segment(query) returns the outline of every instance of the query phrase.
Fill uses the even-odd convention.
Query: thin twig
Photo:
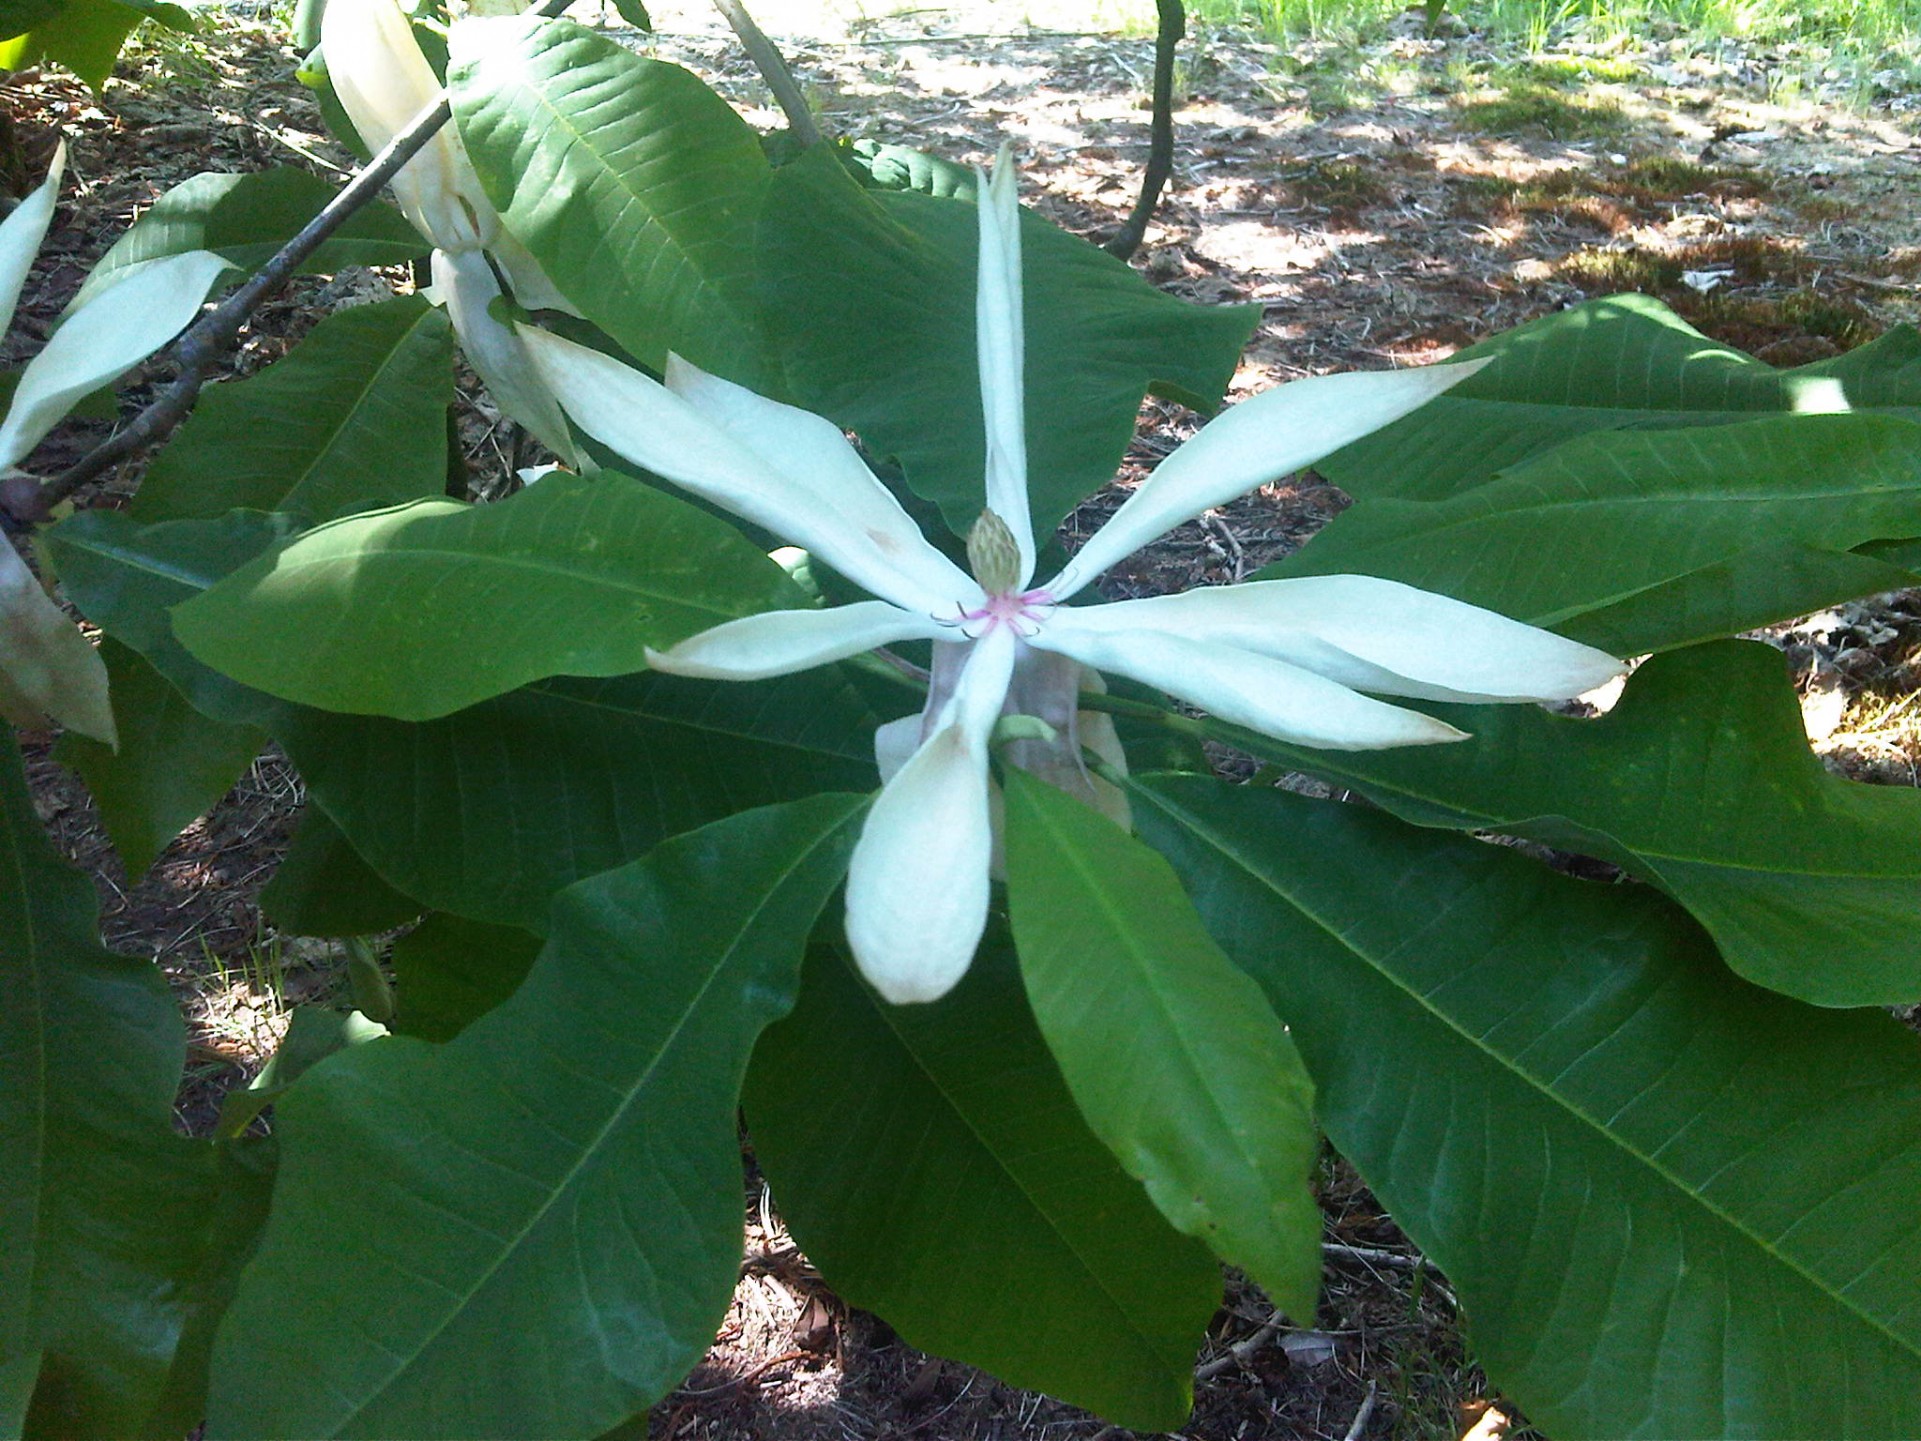
[[[1176,49],[1185,32],[1185,12],[1181,0],[1155,0],[1159,16],[1154,75],[1150,152],[1139,198],[1120,230],[1102,248],[1125,261],[1137,251],[1172,168],[1174,149],[1172,113],[1173,75]]]
[[[791,72],[778,49],[747,12],[739,0],[714,0],[715,5],[739,39],[743,48],[761,74],[787,119],[791,131],[804,148],[820,144],[824,137]]]
[[[1344,1441],[1359,1441],[1375,1408],[1378,1391],[1377,1381],[1370,1380],[1363,1400],[1353,1420],[1344,1437]]]

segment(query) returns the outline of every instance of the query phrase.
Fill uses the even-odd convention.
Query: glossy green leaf
[[[724,620],[800,601],[785,573],[729,525],[687,502],[611,471],[591,479],[558,473],[492,506],[428,500],[335,521],[242,568],[172,613],[176,635],[195,657],[246,685],[320,709],[420,720],[436,718],[550,675],[613,676],[642,670],[648,646],[664,648]]]
[[[658,370],[670,348],[702,366],[759,389],[765,348],[753,292],[752,233],[770,171],[754,132],[707,85],[677,66],[641,57],[577,24],[528,17],[472,31],[474,53],[459,50],[464,31],[455,31],[450,91],[461,136],[492,201],[564,295],[627,351]]]
[[[1316,1083],[1320,1123],[1404,1229],[1446,1273],[1472,1319],[1475,1350],[1491,1377],[1548,1436],[1681,1437],[1912,1436],[1921,1431],[1921,1237],[1912,1201],[1921,1183],[1921,1042],[1884,1014],[1817,1010],[1729,978],[1703,933],[1657,894],[1563,878],[1504,849],[1406,827],[1374,811],[1193,777],[1166,777],[1135,788],[1136,822],[1173,864],[1217,940],[1262,986],[1290,1028]]]
[[[160,1394],[185,1316],[180,1292],[198,1259],[213,1154],[174,1131],[171,1108],[185,1058],[185,1029],[160,973],[148,960],[111,954],[99,946],[93,886],[54,852],[33,809],[17,749],[0,747],[0,1026],[0,1272],[0,1363],[45,1352],[29,1430],[38,1435],[102,1437],[137,1433]]]
[[[737,1093],[756,1036],[792,1005],[807,932],[844,872],[864,798],[826,796],[737,817],[668,843],[640,862],[585,882],[556,899],[550,944],[515,997],[442,1047],[398,1036],[340,1054],[311,1071],[276,1106],[282,1158],[270,1224],[222,1329],[214,1360],[209,1434],[220,1438],[591,1436],[656,1400],[706,1351],[736,1282],[741,1243]]]
[[[522,983],[542,947],[539,938],[523,930],[474,922],[446,914],[433,914],[395,944],[391,960],[395,975],[397,1008],[392,1027],[395,1032],[435,1042],[449,1041],[473,1022],[506,1001]]]
[[[1628,293],[1590,302],[1542,318],[1471,347],[1456,358],[1496,357],[1497,362],[1408,417],[1318,462],[1315,468],[1358,498],[1447,499],[1560,444],[1591,431],[1717,425],[1786,412],[1880,411],[1921,419],[1921,332],[1903,325],[1840,357],[1782,371],[1701,335],[1656,299]]]
[[[1098,812],[1023,772],[1007,771],[1005,801],[1009,910],[1026,990],[1040,1028],[1087,1122],[1176,1228],[1205,1242],[1225,1261],[1243,1268],[1297,1324],[1313,1325],[1321,1266],[1321,1215],[1309,1184],[1320,1155],[1311,1084],[1286,1031],[1259,990],[1212,942],[1165,861]]]
[[[1046,1391],[1126,1425],[1157,1431],[1182,1425],[1190,1407],[1194,1355],[1220,1297],[1220,1274],[1202,1246],[1172,1230],[1086,1126],[1028,1010],[1005,932],[991,937],[958,988],[934,1005],[889,1007],[858,979],[845,955],[828,947],[811,952],[797,1009],[761,1039],[748,1076],[744,1105],[756,1155],[793,1235],[839,1296],[884,1317],[910,1344],[985,1368],[1012,1384]]]
[[[288,166],[243,174],[202,173],[166,190],[118,239],[92,270],[72,305],[82,304],[127,266],[194,250],[212,250],[244,270],[255,270],[304,227],[332,198],[337,188],[309,171]],[[428,245],[395,208],[377,200],[361,208],[300,267],[304,273],[331,273],[351,265],[381,266],[401,264],[428,254]]]
[[[824,146],[776,172],[761,232],[765,294],[795,401],[858,433],[874,455],[898,457],[912,491],[938,504],[950,528],[964,536],[982,508],[985,443],[975,342],[976,211],[970,202],[915,193],[864,191]],[[1024,211],[1022,230],[1030,489],[1036,535],[1046,537],[1078,502],[1112,479],[1131,440],[1142,396],[1149,388],[1203,409],[1218,403],[1258,315],[1251,307],[1197,307],[1159,293],[1117,259]]]
[[[843,155],[876,188],[886,190],[912,190],[935,196],[973,199],[975,186],[975,171],[971,168],[907,146],[861,138],[852,142]]]
[[[1856,596],[1913,584],[1914,575],[1850,550],[1871,541],[1921,536],[1921,425],[1887,416],[1825,415],[1768,418],[1743,424],[1653,432],[1603,433],[1580,438],[1445,502],[1374,499],[1350,508],[1298,552],[1261,572],[1260,577],[1349,573],[1379,575],[1485,606],[1626,656],[1734,634]]]
[[[1909,788],[1864,785],[1832,775],[1808,749],[1795,690],[1779,653],[1769,646],[1731,640],[1654,658],[1634,674],[1616,708],[1598,720],[1573,720],[1520,706],[1423,706],[1473,734],[1472,741],[1450,746],[1341,754],[1287,747],[1237,731],[1235,742],[1348,787],[1417,825],[1507,832],[1614,862],[1670,893],[1708,929],[1730,967],[1751,981],[1822,1006],[1904,1005],[1921,997],[1921,795]]]
[[[245,772],[265,742],[264,734],[249,726],[224,724],[201,715],[138,653],[107,636],[98,647],[108,675],[119,743],[118,751],[70,732],[61,738],[54,755],[80,773],[96,801],[103,824],[130,878],[141,876],[175,836],[219,801]]]
[[[418,918],[423,907],[390,886],[364,862],[321,807],[310,803],[303,810],[297,830],[273,877],[260,893],[261,913],[278,930],[291,935],[333,938],[364,936],[386,931]]]
[[[127,35],[148,15],[146,7],[114,0],[64,0],[36,22],[30,31],[0,46],[0,68],[19,70],[45,59],[68,68],[97,93],[105,85]],[[167,6],[170,18],[184,15],[177,6]]]
[[[309,523],[443,493],[447,460],[445,413],[453,398],[451,332],[445,313],[416,295],[344,310],[326,318],[285,358],[253,377],[213,387],[202,395],[193,413],[145,475],[130,512],[143,522],[215,517],[235,508],[293,513]]]

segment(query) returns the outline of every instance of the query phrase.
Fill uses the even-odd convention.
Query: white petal
[[[799,609],[766,612],[723,623],[700,633],[664,651],[647,650],[648,663],[654,669],[678,675],[733,681],[758,680],[817,667],[905,639],[931,639],[947,631],[919,613],[905,611],[885,601],[867,601],[823,610]]]
[[[977,290],[977,349],[986,443],[985,504],[1007,524],[1019,545],[1022,565],[1019,584],[1023,589],[1032,577],[1035,555],[1027,485],[1024,406],[1024,325],[1017,175],[1009,145],[1002,146],[990,179],[978,172],[976,192],[979,223]]]
[[[868,817],[851,860],[847,884],[846,934],[861,971],[885,999],[896,1004],[936,1000],[954,986],[970,964],[987,921],[993,843],[986,739],[1005,695],[1016,642],[1003,628],[986,637],[974,650],[948,711],[949,718],[883,788]]]
[[[920,746],[923,738],[923,715],[914,713],[877,726],[874,738],[875,759],[883,785],[892,780]]]
[[[66,147],[63,139],[57,147],[43,183],[23,199],[0,225],[0,334],[9,327],[25,280],[51,221],[66,160]]]
[[[446,309],[468,359],[500,409],[570,465],[578,467],[579,458],[560,406],[530,358],[517,332],[496,319],[487,307],[503,293],[484,253],[473,250],[451,252],[435,249],[431,262],[433,286]]]
[[[1071,595],[1111,566],[1193,516],[1303,468],[1411,412],[1489,363],[1479,361],[1386,372],[1348,373],[1302,379],[1274,387],[1224,411],[1163,461],[1047,588],[1057,599]]]
[[[677,369],[677,381],[701,396],[699,405],[609,356],[526,325],[518,329],[537,367],[573,421],[635,464],[811,552],[871,593],[923,614],[948,614],[980,604],[979,586],[931,547],[908,522],[905,530],[873,523],[882,511],[867,490],[892,501],[832,424],[706,377],[711,387]],[[795,448],[793,457],[760,439],[764,452],[744,444],[734,431],[751,409],[739,395],[771,409],[758,419]],[[829,459],[834,446],[846,454],[844,462]]]
[[[20,725],[38,726],[47,715],[63,726],[117,748],[117,735],[108,693],[108,677],[97,651],[40,586],[11,543],[0,535],[0,714]]]
[[[145,263],[107,285],[84,305],[75,310],[23,372],[0,433],[0,470],[14,465],[83,397],[113,380],[166,343],[195,319],[209,291],[230,263],[218,255],[202,249]]]
[[[443,88],[416,42],[409,22],[393,0],[330,0],[322,14],[322,50],[331,84],[363,142],[376,154],[424,110],[438,103]],[[443,126],[389,183],[406,216],[439,248],[470,249],[491,242],[499,220],[486,198],[453,126]]]
[[[530,251],[504,226],[494,236],[487,248],[505,276],[516,303],[529,310],[556,310],[578,317],[582,313],[559,290]]]
[[[1289,662],[1353,688],[1412,698],[1469,701],[1538,701],[1570,699],[1621,674],[1623,665],[1608,654],[1476,606],[1385,579],[1353,574],[1253,582],[1075,609],[1074,624],[1089,631],[1149,630],[1235,647]]]
[[[1462,740],[1466,734],[1438,720],[1358,694],[1337,683],[1283,661],[1222,645],[1212,645],[1152,631],[1107,631],[1075,624],[1079,612],[1061,611],[1028,643],[1064,653],[1095,669],[1126,676],[1174,695],[1224,720],[1291,743],[1325,749],[1358,750]]]

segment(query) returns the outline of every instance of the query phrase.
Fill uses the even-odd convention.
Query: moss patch
[[[1500,95],[1486,98],[1465,98],[1457,102],[1461,127],[1477,133],[1506,136],[1541,135],[1554,140],[1597,139],[1617,135],[1628,126],[1628,117],[1616,101],[1603,97],[1569,95],[1535,81],[1516,81],[1506,86]]]

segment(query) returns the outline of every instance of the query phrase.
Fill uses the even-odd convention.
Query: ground
[[[1265,315],[1233,388],[1240,395],[1296,375],[1427,361],[1563,305],[1625,288],[1654,292],[1710,334],[1781,365],[1837,354],[1921,313],[1921,248],[1913,244],[1912,199],[1921,171],[1913,98],[1831,84],[1794,56],[1652,34],[1604,46],[1500,47],[1448,20],[1431,40],[1413,16],[1369,44],[1279,43],[1251,32],[1198,27],[1182,50],[1175,175],[1135,264],[1154,282],[1197,303],[1259,302]],[[1101,240],[1131,205],[1146,151],[1152,40],[1090,28],[1034,28],[1029,11],[989,5],[870,18],[817,7],[765,13],[829,134],[900,142],[976,160],[1011,138],[1022,156],[1027,200],[1059,224]],[[1312,1328],[1283,1323],[1235,1276],[1203,1352],[1191,1439],[1491,1436],[1524,1423],[1480,1378],[1451,1293],[1336,1158],[1321,1176],[1329,1239],[1323,1307]],[[12,121],[0,175],[17,189],[63,131],[74,150],[68,194],[9,351],[34,347],[93,259],[155,194],[193,173],[295,162],[330,172],[344,165],[291,72],[296,59],[273,15],[227,14],[196,39],[144,38],[100,97],[57,75],[22,74],[0,86]],[[1117,1440],[1128,1433],[955,1364],[927,1359],[830,1295],[782,1229],[771,1199],[750,1179],[747,1254],[734,1304],[713,1353],[676,1394],[622,1435],[670,1439],[880,1437]],[[253,905],[301,803],[297,777],[271,755],[142,878],[125,877],[93,819],[90,800],[39,739],[28,750],[37,803],[60,844],[98,879],[110,943],[158,958],[195,1026],[181,1125],[207,1127],[221,1091],[254,1070],[280,1034],[289,1004],[339,995],[339,959],[326,946],[267,933]],[[1774,633],[1801,671],[1811,738],[1833,766],[1867,781],[1914,784],[1921,607],[1911,593],[1837,609]],[[1110,582],[1122,594],[1234,579],[1301,543],[1346,501],[1310,473],[1184,527]],[[779,123],[757,75],[709,12],[683,2],[653,9],[660,34],[633,43],[697,69],[763,127]],[[247,371],[282,354],[318,310],[397,278],[359,275],[302,283],[256,318],[236,364]],[[476,474],[502,476],[513,447],[490,408],[469,399],[461,433]],[[1193,430],[1195,416],[1150,402],[1122,485]],[[57,467],[102,433],[83,425],[51,442],[40,460]],[[1110,492],[1069,522],[1087,530],[1116,502]],[[133,465],[107,482],[108,502],[139,482]]]

